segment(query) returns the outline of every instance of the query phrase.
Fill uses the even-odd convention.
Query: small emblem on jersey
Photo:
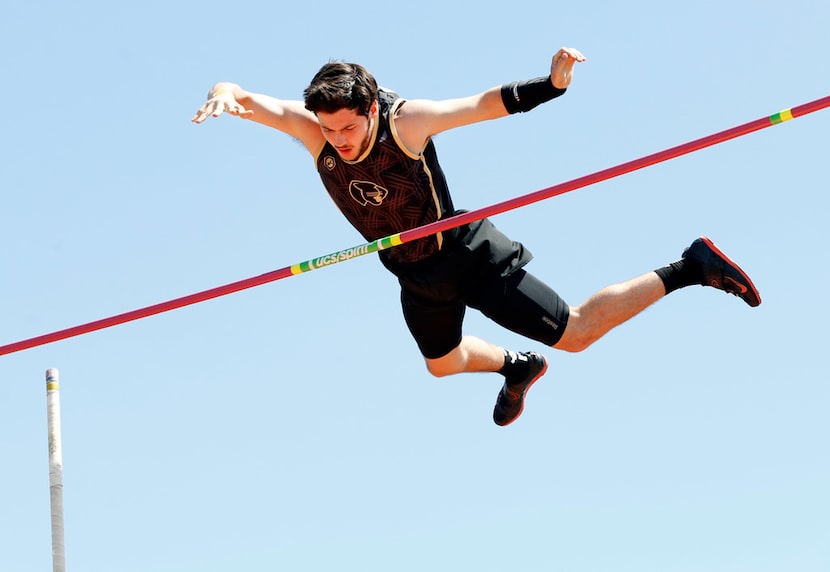
[[[353,199],[364,206],[370,204],[374,206],[380,206],[390,191],[371,182],[353,180],[350,184],[349,190]]]
[[[334,169],[336,165],[336,163],[334,157],[330,155],[327,155],[324,159],[324,164],[326,168],[330,171]]]

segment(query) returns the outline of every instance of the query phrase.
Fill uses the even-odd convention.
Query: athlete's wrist
[[[501,96],[505,109],[511,114],[529,111],[541,104],[551,100],[564,94],[567,88],[558,88],[553,85],[550,74],[549,76],[504,84],[501,88]]]

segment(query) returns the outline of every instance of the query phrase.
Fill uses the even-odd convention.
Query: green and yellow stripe
[[[793,119],[793,116],[791,108],[788,108],[770,116],[769,119],[771,124],[774,125]]]

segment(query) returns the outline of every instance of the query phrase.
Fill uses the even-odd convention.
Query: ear
[[[376,99],[375,99],[370,107],[369,112],[369,116],[373,118],[377,117],[379,106],[378,100]]]

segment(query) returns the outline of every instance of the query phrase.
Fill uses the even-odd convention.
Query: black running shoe
[[[761,302],[760,295],[749,277],[742,269],[720,250],[716,247],[712,241],[706,237],[699,237],[683,253],[682,258],[695,260],[700,263],[703,272],[704,280],[703,285],[714,287],[739,297],[752,307],[757,307]]]
[[[542,355],[534,352],[519,353],[519,360],[528,362],[523,377],[508,378],[499,393],[493,414],[493,418],[496,424],[502,426],[508,425],[517,419],[523,411],[525,395],[529,389],[546,371],[548,366],[546,358]]]

